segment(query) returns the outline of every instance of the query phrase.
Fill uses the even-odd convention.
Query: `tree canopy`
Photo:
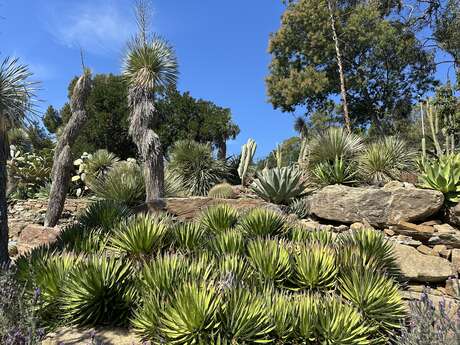
[[[179,140],[188,139],[204,143],[212,143],[215,149],[220,149],[227,139],[234,138],[239,132],[239,127],[233,122],[230,109],[220,107],[212,102],[192,97],[189,92],[182,93],[174,89],[167,91],[166,95],[156,102],[157,124],[151,124],[159,135],[163,148],[163,152],[167,153],[172,144]],[[128,132],[128,119],[129,113],[127,99],[127,84],[123,77],[110,74],[98,74],[93,77],[93,88],[88,98],[87,107],[89,114],[89,121],[82,130],[74,149],[77,155],[85,152],[93,152],[98,149],[107,149],[123,159],[136,156],[137,151]],[[65,125],[70,117],[70,108],[67,103],[60,111],[60,117]],[[69,90],[71,90],[76,78],[70,82]]]
[[[393,131],[394,120],[409,117],[414,100],[432,88],[435,83],[433,76],[435,67],[433,51],[426,50],[416,36],[416,32],[410,24],[397,19],[389,13],[400,9],[400,1],[342,1],[335,1],[334,14],[337,19],[338,38],[341,46],[351,120],[355,128],[372,126],[381,131]],[[269,75],[266,82],[270,101],[274,107],[286,112],[292,112],[301,109],[307,114],[322,110],[332,101],[336,100],[340,90],[340,84],[335,50],[329,23],[328,0],[300,0],[289,1],[279,30],[271,36],[269,50],[272,56]]]

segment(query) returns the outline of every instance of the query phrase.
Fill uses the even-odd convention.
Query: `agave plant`
[[[220,205],[212,206],[205,210],[201,216],[201,223],[205,229],[212,233],[217,234],[226,230],[233,228],[236,224],[238,220],[238,213],[236,209],[226,204],[218,204]]]
[[[95,229],[90,229],[79,223],[75,223],[67,226],[58,234],[55,245],[59,250],[72,252],[78,254],[84,254],[82,253],[90,254],[101,253],[105,250],[108,238],[107,234],[97,228]]]
[[[336,157],[340,157],[347,162],[351,160],[359,154],[364,148],[364,143],[361,137],[355,134],[350,133],[342,128],[331,127],[325,131],[316,134],[308,145],[308,158],[309,164],[313,167],[322,162],[334,162]]]
[[[362,345],[371,344],[369,327],[364,323],[360,313],[351,306],[345,303],[343,303],[339,297],[332,296],[321,299],[323,300],[319,307],[320,312],[317,313],[318,326],[318,339],[320,343],[329,344],[358,345]]]
[[[173,234],[173,238],[174,244],[177,249],[182,250],[186,252],[193,252],[198,250],[204,247],[208,241],[208,237],[205,228],[198,222],[184,222],[178,224],[174,229]]]
[[[161,313],[161,323],[159,329],[168,344],[209,344],[219,324],[217,318],[217,314],[221,299],[220,295],[214,286],[210,285],[202,285],[192,282],[183,284],[183,286],[177,290],[172,300]]]
[[[234,198],[235,194],[233,190],[233,187],[228,183],[221,183],[214,186],[209,190],[208,195],[209,197],[214,198],[226,199],[230,199]]]
[[[269,291],[264,291],[264,295],[271,320],[271,322],[274,326],[273,333],[275,339],[280,343],[284,343],[286,344],[294,338],[294,331],[297,324],[297,320],[298,314],[297,315],[293,299],[290,295],[284,292],[276,292],[268,290]]]
[[[278,204],[287,204],[294,199],[301,197],[306,194],[306,187],[302,179],[302,174],[298,169],[290,167],[265,169],[258,173],[256,178],[251,185],[252,190],[260,197],[265,200]]]
[[[270,210],[261,208],[257,208],[248,212],[242,219],[238,224],[238,228],[241,229],[247,238],[272,236],[272,237],[281,235],[286,231],[285,224],[285,219],[283,215],[275,211]]]
[[[322,185],[329,185],[340,184],[347,185],[356,183],[356,171],[353,162],[347,162],[341,157],[337,157],[332,161],[326,161],[318,163],[312,170],[312,173],[318,183]]]
[[[140,278],[139,282],[141,287],[140,290],[152,293],[162,296],[171,296],[176,289],[178,282],[182,282],[187,276],[188,267],[189,263],[185,257],[177,255],[164,254],[145,264],[140,273]]]
[[[288,206],[288,210],[290,214],[294,214],[300,219],[305,219],[310,213],[310,205],[307,198],[300,198],[298,199],[294,199]]]
[[[405,307],[397,285],[392,279],[387,277],[376,271],[374,271],[357,266],[340,277],[339,282],[339,289],[343,297],[350,301],[361,313],[371,326],[377,328],[377,332],[386,337],[395,335],[397,330],[401,327],[402,321],[405,316]]]
[[[245,244],[243,234],[239,231],[234,229],[230,229],[216,235],[209,243],[209,247],[212,252],[218,257],[228,254],[243,254],[245,249]]]
[[[64,315],[72,322],[79,325],[102,325],[107,324],[116,325],[125,324],[129,318],[131,309],[130,301],[127,297],[131,284],[131,267],[127,261],[114,258],[109,258],[104,256],[100,257],[93,256],[80,263],[69,272],[69,278],[64,282],[62,296],[62,307]]]
[[[335,251],[327,246],[316,244],[309,245],[307,246],[299,244],[293,251],[293,275],[292,280],[296,289],[329,289],[333,287],[335,283],[338,270],[336,263]]]
[[[84,169],[83,169],[85,173],[87,178],[104,178],[113,167],[119,162],[119,158],[114,154],[103,149],[97,151],[89,157],[84,164]]]
[[[403,171],[405,171],[413,165],[414,161],[414,153],[406,144],[403,140],[396,137],[389,136],[369,145],[363,152],[359,159],[359,172],[363,179],[371,183],[381,183],[393,180],[399,180]]]
[[[297,316],[296,329],[295,328],[297,338],[305,343],[312,343],[315,339],[317,331],[318,323],[319,305],[318,307],[319,298],[313,294],[307,293],[295,296],[294,302],[296,307],[294,312]]]
[[[393,245],[386,239],[383,233],[372,229],[362,229],[364,230],[354,231],[341,235],[339,238],[340,247],[338,251],[338,264],[341,266],[342,270],[356,266],[363,266],[371,270],[379,270],[393,276],[397,276],[400,272],[393,249]]]
[[[142,169],[137,163],[129,161],[123,161],[116,164],[108,171],[106,175],[101,177],[88,179],[87,184],[94,193],[97,196],[103,199],[122,203],[131,206],[139,204],[144,198],[145,194],[145,188]]]
[[[262,281],[266,281],[278,285],[282,285],[289,278],[291,271],[290,258],[288,250],[285,247],[284,243],[277,240],[265,239],[256,239],[249,242],[247,247],[248,253],[248,259],[254,269]]]
[[[453,154],[441,156],[437,159],[432,161],[426,161],[421,164],[422,173],[421,178],[423,183],[421,187],[437,190],[443,193],[447,201],[454,203],[460,202],[460,154]]]
[[[212,156],[212,150],[210,145],[195,142],[188,140],[176,142],[170,154],[171,159],[168,167],[173,174],[180,176],[183,182],[184,189],[191,195],[199,195],[203,196],[208,194],[209,190],[215,185],[223,180],[228,175],[228,168],[225,161],[215,160]]]
[[[219,282],[222,287],[228,288],[234,286],[235,284],[246,283],[250,282],[254,272],[252,268],[244,257],[236,254],[228,254],[221,257],[218,264],[218,269],[220,274],[220,278]]]
[[[78,222],[84,227],[88,229],[100,229],[104,232],[111,232],[119,222],[131,215],[131,211],[125,206],[117,202],[105,200],[107,201],[100,201],[92,203],[86,209],[78,218]]]
[[[156,342],[157,343],[161,343],[162,339],[162,335],[159,331],[161,314],[166,307],[166,301],[162,298],[161,294],[150,293],[148,297],[144,301],[141,307],[136,310],[131,321],[131,325],[136,333],[145,338]]]
[[[121,223],[110,238],[108,245],[109,248],[117,253],[139,259],[151,256],[165,247],[166,243],[165,239],[169,231],[168,225],[160,220],[156,219],[149,215],[142,214],[135,216],[125,222]]]
[[[223,299],[223,306],[219,315],[220,322],[219,329],[223,337],[231,343],[239,344],[250,343],[271,343],[270,334],[274,327],[271,322],[270,316],[267,312],[267,308],[263,300],[253,292],[241,287],[237,287],[225,292]]]

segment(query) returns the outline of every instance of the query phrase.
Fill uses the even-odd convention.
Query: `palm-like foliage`
[[[289,252],[285,247],[284,243],[277,240],[256,239],[248,243],[248,259],[252,266],[259,276],[262,281],[266,281],[270,283],[274,283],[281,286],[289,277],[291,272],[290,259]]]
[[[108,244],[110,249],[120,254],[127,255],[136,258],[142,258],[153,255],[161,250],[165,245],[165,239],[168,233],[169,229],[168,225],[160,220],[154,218],[151,216],[142,214],[132,218],[125,222],[120,224],[111,237]]]
[[[252,190],[260,197],[265,200],[278,204],[289,204],[290,201],[296,198],[302,197],[306,191],[306,187],[302,180],[302,174],[298,169],[290,167],[284,167],[282,168],[265,169],[258,173],[256,178],[251,185]]]
[[[27,66],[19,63],[19,59],[6,57],[0,64],[0,110],[3,136],[7,127],[15,127],[20,126],[27,115],[33,108],[33,102],[35,97],[36,85],[38,84],[29,80],[32,75]]]
[[[313,244],[308,246],[299,245],[294,249],[293,258],[293,277],[292,279],[297,289],[328,289],[333,287],[335,283],[336,277],[338,271],[336,263],[336,259],[334,250],[326,246],[318,244]]]
[[[135,332],[144,337],[153,341],[156,341],[156,343],[161,343],[161,337],[158,330],[160,323],[161,312],[165,309],[166,302],[160,294],[151,293],[144,301],[141,307],[136,310],[132,319],[131,320],[131,324]]]
[[[102,253],[106,246],[108,237],[106,233],[100,229],[94,229],[88,228],[79,223],[72,224],[64,228],[59,234],[55,243],[55,247],[62,251],[70,251],[77,254],[87,253],[86,254]]]
[[[399,180],[401,173],[413,165],[414,161],[414,154],[402,139],[395,137],[386,137],[372,144],[370,144],[359,158],[359,172],[363,179],[371,183],[379,183],[386,182],[390,180]]]
[[[201,223],[204,227],[204,228],[212,233],[217,234],[226,230],[233,228],[236,224],[238,220],[238,213],[236,209],[226,204],[218,204],[220,205],[212,206],[205,210],[201,216]]]
[[[225,292],[223,306],[220,315],[221,323],[219,327],[224,338],[229,340],[232,343],[271,343],[270,334],[273,328],[270,317],[264,302],[259,296],[244,288],[237,287]]]
[[[215,287],[211,285],[202,285],[195,283],[186,283],[176,292],[171,302],[162,313],[160,329],[161,333],[165,336],[168,344],[209,344],[215,330],[218,325],[217,318],[217,313],[219,306],[221,297]]]
[[[199,195],[203,196],[207,195],[211,188],[223,180],[228,175],[228,168],[225,161],[215,160],[212,156],[212,150],[211,145],[199,143],[189,140],[181,140],[174,145],[170,154],[171,160],[168,167],[172,173],[182,178],[184,190],[191,195]]]
[[[95,152],[84,164],[84,170],[88,178],[103,178],[113,167],[120,159],[114,154],[103,149],[102,149]]]
[[[131,283],[131,268],[128,262],[113,258],[103,257],[92,257],[78,264],[75,268],[70,271],[69,276],[63,287],[62,300],[62,306],[65,316],[73,322],[84,325],[109,324],[117,325],[126,323],[129,316],[130,310],[129,300],[127,296]]]

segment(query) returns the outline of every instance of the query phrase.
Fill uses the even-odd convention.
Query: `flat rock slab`
[[[162,204],[152,204],[144,205],[139,208],[139,211],[162,209],[173,215],[186,220],[192,219],[199,215],[202,211],[211,206],[219,204],[227,204],[238,209],[265,208],[281,212],[280,208],[273,204],[271,204],[259,199],[244,198],[234,199],[223,199],[204,197],[192,197],[188,198],[167,198],[162,201]]]
[[[143,343],[137,336],[125,329],[115,329],[111,328],[94,330],[90,329],[82,329],[69,327],[59,328],[56,332],[47,335],[46,339],[42,343],[42,345],[89,345],[94,343],[100,345],[143,345],[149,343]],[[91,342],[93,338],[95,342]]]
[[[394,252],[403,277],[408,281],[412,282],[429,283],[444,282],[450,277],[455,275],[456,271],[452,264],[447,260],[440,257],[422,254],[414,248],[406,245],[398,244],[394,244]]]
[[[351,187],[340,185],[327,186],[315,194],[310,197],[310,209],[311,213],[320,218],[343,223],[348,223],[361,222],[365,220],[374,226],[381,227],[386,227],[391,225],[395,225],[402,221],[412,222],[417,221],[424,221],[439,211],[443,204],[444,200],[443,194],[437,191],[412,187],[408,187],[404,185],[391,182],[382,188],[364,187]]]
[[[17,242],[18,253],[21,254],[25,253],[38,246],[49,243],[54,242],[59,234],[60,230],[58,227],[54,228],[45,227],[40,225],[34,224],[28,224],[21,232],[19,238]]]

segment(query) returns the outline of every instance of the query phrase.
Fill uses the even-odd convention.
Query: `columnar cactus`
[[[245,185],[246,183],[247,174],[249,166],[251,163],[255,153],[257,146],[256,142],[253,139],[249,138],[246,144],[243,145],[241,154],[240,163],[238,168],[238,172],[239,176],[241,179],[242,185]]]

